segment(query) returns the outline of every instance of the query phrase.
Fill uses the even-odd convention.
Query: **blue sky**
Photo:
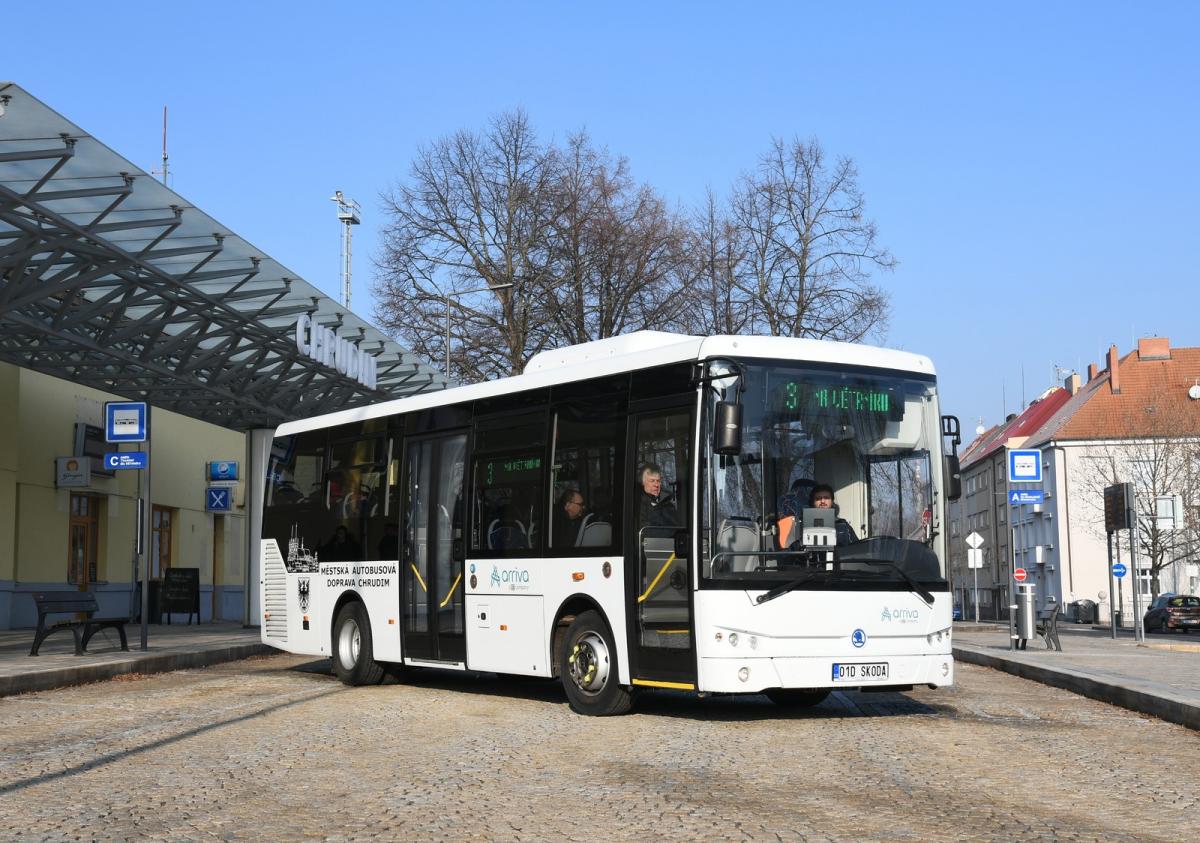
[[[1200,345],[1200,274],[1194,253],[1200,227],[1200,54],[1195,45],[1200,3],[961,3],[394,3],[214,2],[202,3],[66,3],[7,8],[0,76],[16,82],[146,170],[159,166],[161,107],[170,106],[172,185],[183,196],[334,297],[339,295],[339,228],[329,196],[338,188],[364,205],[363,224],[355,230],[355,311],[368,315],[381,190],[405,173],[418,145],[460,128],[480,128],[495,113],[521,105],[544,136],[558,138],[585,126],[597,142],[630,159],[634,174],[683,208],[697,202],[708,186],[721,194],[775,137],[819,138],[829,154],[855,158],[871,216],[900,267],[878,279],[893,295],[894,313],[885,344],[932,356],[941,374],[945,411],[959,413],[967,430],[1018,409],[1023,371],[1026,400],[1051,384],[1052,364],[1084,368],[1114,342],[1124,354],[1136,335],[1167,335],[1176,345]]]

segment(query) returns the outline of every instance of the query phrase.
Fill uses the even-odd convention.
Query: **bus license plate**
[[[832,682],[863,682],[886,681],[889,677],[888,663],[833,663],[832,668]]]

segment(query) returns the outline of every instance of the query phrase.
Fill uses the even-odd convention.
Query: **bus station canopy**
[[[19,87],[0,80],[0,360],[236,430],[274,427],[285,421],[444,388],[445,378],[391,339]],[[376,378],[373,388],[302,352],[295,327],[302,315],[375,360]]]

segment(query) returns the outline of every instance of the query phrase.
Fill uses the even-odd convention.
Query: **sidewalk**
[[[1029,641],[1026,651],[1010,651],[1007,624],[956,622],[953,631],[953,655],[960,661],[986,666],[1200,730],[1200,635],[1147,635],[1144,645],[1137,644],[1130,632],[1119,631],[1117,640],[1112,640],[1109,627],[1059,626],[1063,652],[1047,651],[1041,638]]]
[[[260,654],[275,653],[275,649],[261,643],[259,629],[247,629],[237,622],[196,625],[149,625],[148,650],[140,650],[140,624],[128,624],[126,628],[130,650],[122,652],[116,630],[104,630],[93,638],[85,655],[74,656],[74,636],[68,631],[57,631],[46,639],[35,658],[28,655],[35,635],[32,629],[0,631],[0,697],[8,695],[105,680],[124,674],[161,672],[206,666]]]

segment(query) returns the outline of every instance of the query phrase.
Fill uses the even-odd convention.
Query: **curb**
[[[1093,699],[1149,715],[1196,730],[1200,730],[1200,704],[1178,696],[1152,693],[1098,679],[1071,670],[1047,668],[956,645],[952,648],[954,659],[999,670],[1019,677],[1062,689]]]
[[[252,656],[278,653],[274,647],[261,643],[253,643],[223,647],[201,651],[177,652],[147,655],[121,661],[57,668],[15,675],[0,677],[0,697],[109,680],[117,676],[136,673],[149,674],[204,667],[220,663],[244,659]]]

